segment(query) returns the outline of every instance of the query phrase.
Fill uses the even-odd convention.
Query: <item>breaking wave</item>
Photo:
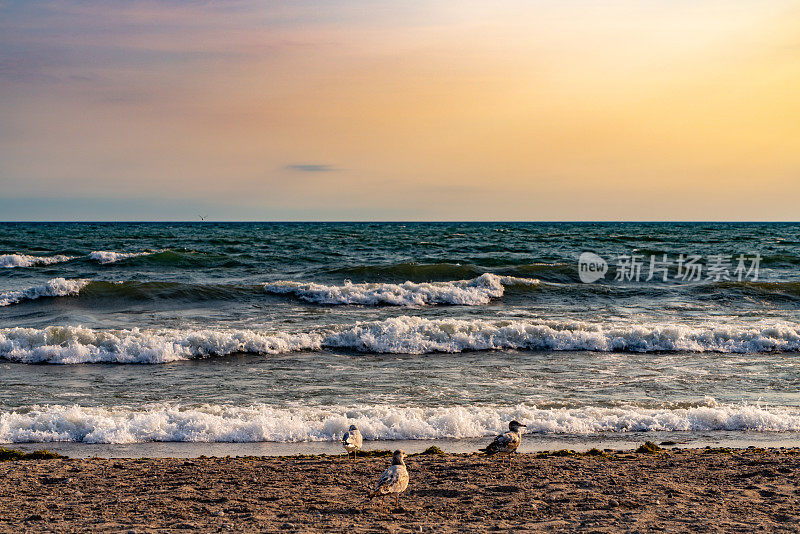
[[[247,330],[141,330],[137,328],[126,330],[98,330],[68,326],[64,327],[48,327],[44,329],[16,328],[0,330],[0,356],[8,360],[26,363],[50,363],[65,364],[88,363],[148,363],[153,364],[238,353],[269,354],[285,353],[300,350],[320,350],[322,338],[320,334],[261,333]]]
[[[471,280],[426,283],[378,284],[373,283],[357,284],[347,282],[341,286],[282,281],[259,284],[197,284],[181,282],[76,280],[54,279],[41,286],[0,294],[0,307],[40,297],[76,296],[91,298],[131,299],[138,300],[163,299],[203,300],[220,299],[238,299],[267,294],[292,296],[306,302],[329,305],[385,305],[408,306],[439,305],[482,305],[502,296],[507,286],[538,286],[538,280],[525,278],[501,277],[489,273]]]
[[[303,333],[263,332],[248,330],[184,330],[162,329],[97,330],[79,327],[13,328],[0,330],[0,358],[16,362],[70,364],[107,362],[153,364],[238,353],[271,354],[328,349],[339,349],[370,353],[422,354],[493,350],[522,350],[652,352],[702,352],[747,353],[769,351],[800,352],[800,326],[789,324],[765,326],[745,326],[711,325],[705,328],[676,325],[608,325],[573,322],[496,321],[443,319],[433,320],[418,317],[402,316],[374,322],[363,322]]]
[[[715,325],[703,328],[674,325],[607,325],[576,322],[558,322],[461,320],[451,319],[433,320],[417,317],[404,316],[377,322],[361,323],[337,333],[327,335],[322,346],[349,348],[364,352],[421,354],[425,353],[515,349],[520,350],[599,351],[654,352],[658,351],[727,352],[741,353],[767,351],[800,351],[800,326],[786,324],[761,327],[733,327],[725,325]]]
[[[220,299],[235,299],[250,296],[263,295],[262,286],[257,284],[199,284],[176,282],[135,281],[69,280],[58,278],[48,281],[45,285],[0,294],[0,307],[42,297],[75,296],[102,299],[158,300],[157,299],[171,300],[175,299],[193,301]]]
[[[539,409],[535,406],[408,407],[383,405],[298,407],[279,408],[264,404],[244,406],[222,405],[187,406],[155,404],[138,407],[93,407],[53,405],[31,407],[0,413],[0,442],[70,442],[93,443],[175,442],[295,442],[336,440],[352,424],[356,424],[367,440],[454,439],[473,438],[491,435],[504,429],[508,420],[517,419],[528,425],[525,432],[543,434],[585,434],[657,431],[700,431],[727,430],[772,432],[800,431],[800,411],[796,408],[743,405],[720,405],[713,402],[684,408],[647,409],[634,406],[618,407],[593,407]]]
[[[42,285],[19,290],[8,291],[0,294],[0,307],[6,306],[27,300],[34,300],[43,297],[53,297],[77,295],[83,287],[91,282],[88,280],[69,280],[62,278],[54,278]]]
[[[114,263],[131,258],[155,254],[165,252],[162,250],[157,250],[153,251],[129,252],[101,251],[94,251],[90,253],[88,257],[93,260],[97,261],[102,264]]]
[[[221,263],[229,265],[239,265],[236,259],[225,255],[200,253],[195,251],[183,249],[177,250],[161,249],[135,252],[94,251],[85,256],[54,255],[50,256],[37,256],[22,254],[10,254],[0,255],[0,268],[7,268],[28,267],[61,263],[81,258],[95,261],[101,264],[109,264],[133,258],[151,256],[154,262],[166,264],[203,264],[208,262]]]
[[[29,267],[40,265],[48,265],[65,262],[74,259],[74,257],[64,255],[44,256],[36,256],[20,254],[9,254],[5,255],[0,255],[0,268],[6,268]]]
[[[333,305],[373,305],[418,306],[443,304],[456,305],[483,305],[504,295],[504,284],[533,285],[540,283],[535,279],[504,277],[486,273],[473,279],[443,282],[416,283],[409,281],[400,284],[384,283],[353,283],[348,281],[341,285],[329,285],[288,281],[281,281],[265,284],[264,288],[268,293],[279,294],[291,294],[304,301],[320,304]]]

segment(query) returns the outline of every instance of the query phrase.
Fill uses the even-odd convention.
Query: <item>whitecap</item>
[[[115,263],[119,261],[135,257],[156,254],[162,252],[160,249],[156,251],[126,252],[106,251],[94,251],[89,254],[89,258],[103,264]]]
[[[767,351],[800,352],[800,327],[789,323],[755,326],[708,325],[704,327],[649,324],[623,325],[551,321],[497,321],[444,319],[436,320],[410,316],[401,316],[378,321],[335,326],[308,332],[281,332],[238,329],[140,329],[106,330],[69,326],[51,326],[43,329],[27,328],[0,329],[0,358],[25,363],[159,363],[239,353],[274,354],[335,348],[370,353],[422,354],[493,350],[531,350],[619,352],[700,352],[749,353]]]
[[[505,289],[504,284],[537,284],[539,280],[509,277],[501,277],[488,272],[474,279],[440,282],[417,283],[409,281],[400,284],[388,283],[354,283],[347,281],[342,285],[328,285],[316,283],[305,283],[293,281],[280,281],[263,284],[266,292],[276,294],[291,294],[304,301],[329,305],[387,305],[402,306],[447,305],[464,305],[471,306],[487,304],[493,299],[502,297]]]
[[[30,287],[25,289],[8,291],[0,294],[0,307],[18,303],[25,300],[34,300],[43,297],[53,297],[77,295],[83,287],[87,285],[90,281],[81,279],[69,280],[62,278],[54,278],[42,285]]]
[[[0,255],[0,268],[7,268],[30,267],[40,265],[48,265],[65,262],[74,259],[74,257],[64,255],[44,256],[36,256],[21,254],[9,254],[5,255]]]

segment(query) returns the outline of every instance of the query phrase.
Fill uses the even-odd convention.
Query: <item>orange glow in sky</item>
[[[168,1],[0,2],[0,219],[194,219],[198,211],[220,220],[798,220],[800,193],[800,4],[782,1],[558,1],[440,2],[235,1],[220,3]]]

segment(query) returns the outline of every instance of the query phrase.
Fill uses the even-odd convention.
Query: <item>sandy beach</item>
[[[619,451],[598,456],[515,455],[511,469],[494,459],[476,455],[420,455],[407,458],[411,482],[397,509],[392,502],[367,501],[365,492],[390,461],[384,457],[359,458],[356,462],[338,456],[169,459],[66,459],[0,462],[0,532],[173,532],[191,530],[210,532],[361,532],[586,531],[593,532],[797,530],[800,517],[800,449],[677,449],[650,454]]]

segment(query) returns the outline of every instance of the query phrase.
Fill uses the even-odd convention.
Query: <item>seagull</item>
[[[409,482],[409,476],[404,462],[405,454],[402,450],[395,450],[393,456],[392,465],[383,472],[376,485],[374,490],[369,494],[369,498],[373,498],[380,495],[383,503],[386,494],[393,493],[396,495],[396,507],[399,506],[399,494],[406,490]]]
[[[206,221],[208,216],[197,215],[199,216],[197,217],[199,217],[201,221]]]
[[[347,452],[349,459],[349,455],[351,452],[354,454],[353,458],[356,459],[357,451],[361,449],[363,440],[362,436],[356,425],[351,425],[348,431],[343,434],[342,441],[342,445]]]
[[[499,453],[504,454],[508,454],[510,460],[510,455],[516,451],[521,441],[520,435],[518,431],[520,427],[527,427],[515,420],[509,422],[509,431],[497,436],[487,447],[479,450],[487,455],[491,455]]]

